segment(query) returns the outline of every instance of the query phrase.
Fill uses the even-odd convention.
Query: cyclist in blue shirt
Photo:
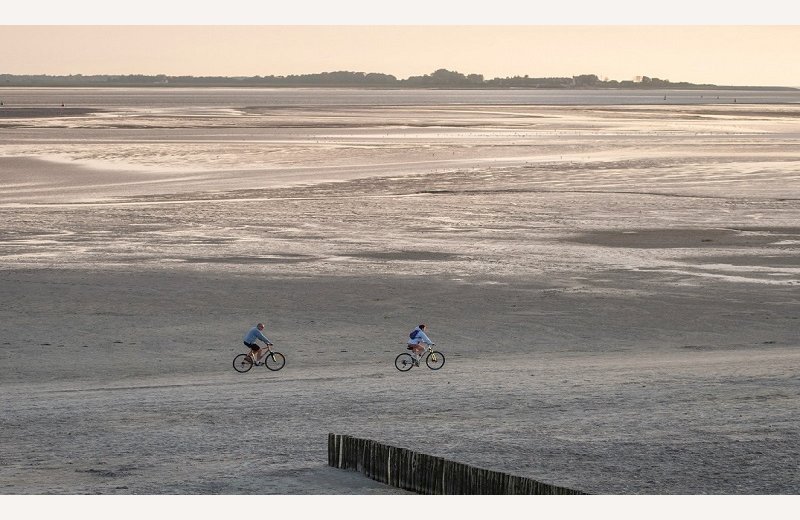
[[[426,347],[424,346],[430,346],[434,345],[425,332],[427,328],[426,324],[421,324],[413,330],[409,335],[407,350],[408,349],[413,351],[415,359],[414,364],[419,367],[419,360]]]
[[[264,352],[262,347],[260,347],[256,344],[256,340],[260,340],[265,343],[268,347],[273,345],[265,335],[261,332],[264,328],[263,323],[259,323],[247,332],[243,340],[244,344],[251,349],[250,354],[255,364],[260,365],[259,359],[263,357]]]

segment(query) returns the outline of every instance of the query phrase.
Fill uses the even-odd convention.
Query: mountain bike
[[[438,370],[445,364],[445,357],[443,353],[431,349],[434,344],[428,346],[420,359],[425,358],[425,362],[431,370]],[[412,354],[406,352],[398,355],[395,360],[395,366],[399,371],[404,372],[409,370],[414,366],[419,366],[419,363]]]
[[[277,371],[281,369],[285,366],[285,356],[279,352],[274,351],[267,347],[268,352],[257,365],[260,366],[264,366],[272,371]],[[252,353],[238,354],[233,361],[233,367],[237,372],[244,373],[250,370],[255,364]]]

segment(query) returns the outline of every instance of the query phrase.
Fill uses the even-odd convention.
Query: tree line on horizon
[[[531,77],[527,75],[501,78],[487,79],[481,74],[465,74],[445,69],[439,69],[430,74],[399,79],[390,74],[341,71],[282,76],[256,76],[248,77],[143,75],[139,74],[123,75],[22,75],[0,74],[0,86],[14,87],[35,86],[157,86],[161,87],[178,86],[279,87],[348,87],[387,88],[450,88],[455,89],[484,88],[539,88],[558,89],[581,88],[717,88],[743,88],[710,84],[696,84],[642,76],[636,80],[625,80],[621,81],[602,79],[593,73],[568,77]],[[788,87],[747,87],[749,88],[792,89]]]

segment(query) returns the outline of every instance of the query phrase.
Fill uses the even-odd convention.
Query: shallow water
[[[716,104],[747,103],[769,104],[774,103],[800,103],[800,90],[771,91],[739,89],[735,90],[638,90],[615,89],[599,90],[529,89],[488,90],[406,89],[328,89],[300,88],[15,88],[2,87],[0,97],[6,107],[25,106],[75,106],[148,108],[180,107],[184,108],[257,106],[261,107],[354,105],[359,106],[387,106],[396,105],[435,106],[455,104],[478,105],[547,105]]]

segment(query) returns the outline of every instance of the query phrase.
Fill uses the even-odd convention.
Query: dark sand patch
[[[568,238],[567,241],[608,247],[649,249],[650,248],[712,248],[735,247],[767,247],[781,240],[800,237],[800,228],[792,227],[760,227],[758,228],[719,228],[697,229],[693,228],[675,229],[666,228],[656,229],[599,230],[581,234]]]
[[[0,119],[16,119],[53,118],[71,116],[78,116],[96,113],[106,112],[106,110],[97,108],[85,107],[4,107],[0,107]]]
[[[246,264],[279,264],[294,263],[312,261],[315,257],[304,255],[280,254],[276,254],[265,257],[257,256],[230,256],[208,257],[194,257],[180,259],[184,262],[189,263],[208,263],[231,264],[243,265]]]

